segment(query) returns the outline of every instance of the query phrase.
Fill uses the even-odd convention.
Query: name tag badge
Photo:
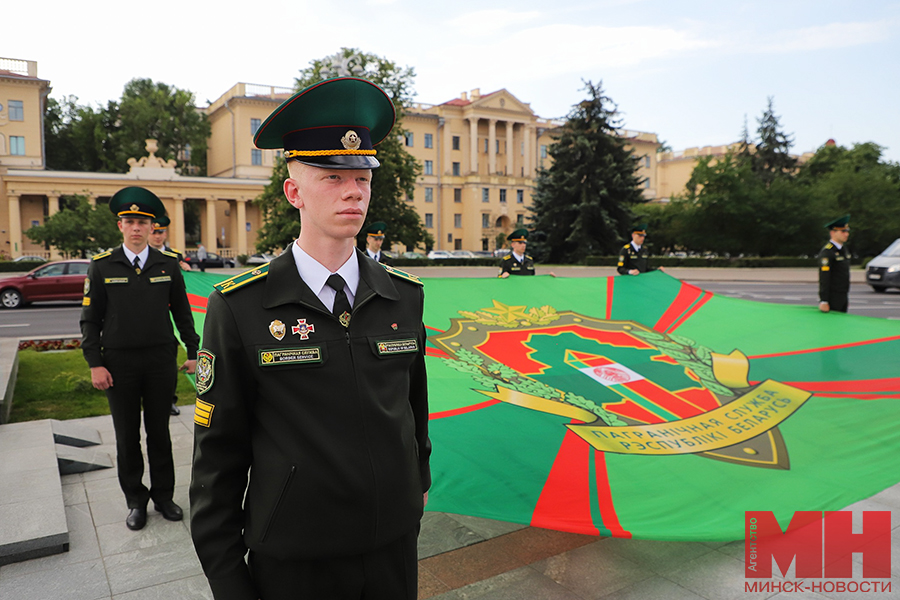
[[[303,347],[301,348],[290,348],[268,349],[259,350],[258,356],[259,360],[259,366],[272,366],[290,364],[314,364],[322,362],[322,356],[320,347]]]
[[[129,281],[128,277],[113,277],[111,278],[105,278],[104,281],[105,284],[127,284]]]
[[[377,341],[376,344],[377,351],[379,356],[410,353],[418,352],[418,346],[417,339],[411,338],[412,339],[399,340]]]
[[[157,277],[152,277],[149,279],[150,283],[170,282],[171,280],[171,276],[159,276]]]

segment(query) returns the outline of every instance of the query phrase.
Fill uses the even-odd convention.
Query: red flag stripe
[[[701,297],[704,291],[695,286],[682,282],[678,293],[676,297],[669,306],[653,327],[654,330],[665,332]]]
[[[821,352],[880,343],[900,340],[900,336],[889,337],[869,340],[838,345],[777,353],[749,356],[750,359],[758,359],[797,355],[801,354]]]
[[[701,298],[697,300],[689,310],[673,325],[665,333],[672,333],[688,319],[692,316],[707,302],[713,297],[713,293],[709,292],[705,292]]]
[[[883,378],[881,379],[849,380],[839,381],[785,381],[784,384],[808,391],[852,394],[859,392],[876,393],[880,392],[889,393],[900,393],[900,378]]]
[[[611,316],[612,308],[615,277],[607,277],[607,288],[606,311],[606,320],[611,320]]]
[[[501,402],[500,400],[492,400],[494,399],[468,406],[450,410],[436,412],[429,414],[429,420],[433,420],[451,417],[472,412],[493,406]]]
[[[428,347],[425,351],[425,356],[430,356],[442,358],[451,358],[445,351],[435,348]]]
[[[599,536],[599,530],[593,525],[591,516],[590,483],[590,453],[593,449],[576,434],[568,429],[532,514],[531,526]]]
[[[613,537],[624,538],[631,538],[632,534],[621,526],[620,522],[613,503],[612,492],[605,460],[605,452],[594,451],[596,481],[598,496],[598,502],[601,516],[604,526],[609,529]]]

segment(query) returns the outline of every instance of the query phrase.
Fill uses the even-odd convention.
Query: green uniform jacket
[[[188,359],[196,359],[199,343],[180,267],[174,257],[151,248],[144,268],[138,276],[121,247],[95,256],[89,268],[85,283],[83,305],[80,323],[83,336],[82,350],[90,367],[103,366],[102,353],[109,350],[146,347],[177,342],[172,325],[174,320],[187,351]]]
[[[819,264],[819,301],[837,305],[846,304],[850,286],[850,255],[845,244],[839,250],[830,240],[822,249],[817,256]]]
[[[636,250],[631,243],[627,243],[620,251],[617,268],[618,273],[624,275],[628,275],[630,270],[636,269],[641,273],[656,270],[648,266],[648,257],[644,254],[645,248],[643,245],[640,250]]]
[[[244,557],[248,549],[283,560],[360,554],[382,546],[417,528],[423,512],[423,494],[430,486],[427,387],[424,356],[423,289],[416,278],[382,266],[358,251],[360,279],[348,328],[343,327],[300,278],[291,252],[285,252],[267,265],[222,283],[210,297],[198,367],[198,392],[191,501],[191,530],[195,547],[216,599],[258,599]]]
[[[531,256],[525,255],[522,263],[515,259],[512,253],[510,253],[501,260],[500,271],[498,276],[508,272],[511,275],[535,275],[534,261]]]

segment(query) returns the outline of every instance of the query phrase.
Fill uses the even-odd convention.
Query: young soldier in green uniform
[[[617,269],[618,273],[622,275],[636,275],[657,269],[648,265],[647,253],[643,246],[647,233],[647,223],[641,223],[634,226],[631,231],[632,241],[624,246],[620,251]],[[660,268],[659,270],[664,271],[664,269]]]
[[[178,251],[171,248],[166,244],[168,227],[170,223],[170,218],[164,215],[153,219],[151,232],[148,240],[149,246],[163,253],[176,259],[182,270],[190,270],[190,268],[184,260],[182,254]],[[172,404],[170,408],[170,415],[175,416],[180,415],[180,410],[177,404],[177,394],[173,394]]]
[[[534,261],[531,257],[525,254],[528,233],[526,229],[520,228],[508,235],[507,238],[511,245],[511,252],[501,260],[499,278],[506,278],[512,275],[535,275]]]
[[[300,211],[301,229],[295,244],[268,264],[224,281],[210,297],[198,365],[193,476],[191,487],[191,531],[195,547],[216,600],[360,599],[413,600],[417,597],[417,534],[430,482],[427,391],[424,356],[423,289],[417,278],[376,262],[356,248],[356,238],[364,222],[370,198],[372,170],[380,165],[372,147],[389,135],[394,121],[393,103],[381,89],[366,80],[347,77],[325,81],[295,94],[267,117],[253,140],[259,148],[284,148],[290,176],[282,185],[288,202]]]
[[[81,322],[83,354],[90,367],[93,387],[106,391],[116,435],[118,476],[129,510],[125,525],[134,530],[140,529],[146,524],[148,500],[152,499],[156,510],[170,521],[182,520],[182,509],[172,501],[175,479],[168,419],[175,388],[177,343],[170,318],[171,313],[187,351],[188,360],[181,367],[190,373],[194,371],[199,343],[179,266],[174,257],[149,247],[151,220],[165,213],[161,201],[151,192],[141,187],[128,187],[117,192],[110,200],[109,209],[118,216],[118,226],[123,235],[123,245],[93,257],[85,283]],[[144,465],[140,441],[140,427],[142,402],[150,476],[150,490],[142,482]]]
[[[850,230],[848,223],[850,216],[846,215],[825,224],[830,234],[830,241],[822,248],[817,257],[819,262],[819,309],[823,312],[837,311],[846,313],[848,309],[848,299],[850,284],[850,255],[846,246]]]
[[[392,259],[381,251],[382,246],[385,236],[386,224],[383,222],[374,222],[366,228],[367,239],[366,240],[366,252],[369,257],[378,262],[391,266],[394,265]]]

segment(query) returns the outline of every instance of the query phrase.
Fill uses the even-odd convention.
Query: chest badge
[[[345,310],[339,317],[340,324],[344,327],[349,327],[350,322],[351,318],[351,314]]]
[[[392,323],[391,326],[392,330],[397,330],[398,328],[398,327],[397,323]]]
[[[272,321],[269,325],[269,330],[273,337],[280,341],[283,339],[286,333],[286,327],[284,323],[277,319]]]
[[[301,340],[309,340],[309,334],[314,333],[315,331],[314,325],[306,322],[306,319],[298,319],[297,325],[292,327],[292,333],[299,335]]]

